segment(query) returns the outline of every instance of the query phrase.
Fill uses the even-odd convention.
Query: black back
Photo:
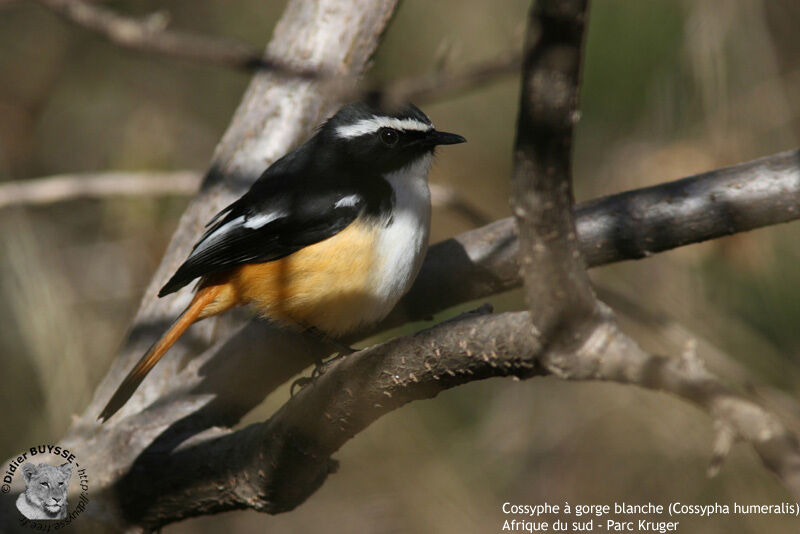
[[[159,292],[160,297],[176,291],[196,278],[226,271],[239,265],[272,261],[285,257],[300,249],[335,235],[361,215],[389,221],[394,202],[393,190],[383,175],[406,165],[433,148],[416,142],[423,132],[402,132],[402,142],[388,149],[374,133],[346,140],[337,135],[336,128],[378,115],[378,111],[363,103],[347,105],[324,124],[309,141],[281,158],[268,168],[243,196],[225,208],[210,221],[205,232],[187,259]],[[390,116],[397,118],[410,118],[430,124],[428,118],[416,107],[406,106]]]

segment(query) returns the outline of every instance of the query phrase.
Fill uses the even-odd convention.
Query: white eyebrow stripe
[[[351,138],[376,132],[381,128],[386,127],[401,130],[409,130],[425,132],[433,130],[433,125],[414,119],[400,119],[389,117],[374,116],[371,118],[363,119],[353,124],[344,126],[339,126],[336,130],[337,135],[341,138]]]
[[[348,207],[355,206],[359,203],[360,199],[359,195],[350,195],[343,197],[337,201],[334,205],[335,208]]]

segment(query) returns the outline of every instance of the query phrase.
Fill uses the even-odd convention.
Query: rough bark
[[[751,442],[764,461],[796,495],[800,495],[800,457],[796,440],[772,414],[721,384],[692,359],[648,355],[619,330],[608,309],[595,298],[587,280],[581,251],[591,265],[624,259],[797,217],[798,204],[797,152],[777,156],[777,166],[765,161],[588,203],[576,210],[577,230],[571,214],[569,151],[576,104],[585,1],[544,1],[531,14],[515,162],[515,215],[523,233],[518,245],[511,220],[500,221],[433,248],[415,288],[395,314],[378,328],[418,318],[458,303],[520,286],[518,253],[531,311],[492,316],[476,313],[358,353],[332,366],[324,376],[286,403],[269,421],[235,432],[226,430],[275,388],[327,351],[308,339],[235,314],[199,325],[156,369],[124,410],[101,428],[95,415],[131,364],[187,301],[188,290],[171,299],[156,300],[155,291],[183,258],[207,219],[243,190],[273,160],[295,144],[323,117],[329,104],[314,84],[305,80],[279,80],[267,74],[256,77],[217,150],[199,195],[188,209],[143,302],[126,343],[83,416],[78,417],[62,443],[89,456],[93,485],[92,517],[117,527],[154,528],[190,516],[248,507],[273,513],[292,509],[314,492],[336,466],[329,456],[377,417],[410,401],[435,396],[439,391],[468,381],[492,376],[554,374],[562,378],[611,380],[670,391],[702,406],[720,423],[718,450],[724,453],[734,435]],[[340,1],[292,1],[270,47],[270,54],[295,60],[304,68],[326,67],[350,76],[364,67],[394,6],[394,2]],[[531,96],[532,87],[548,94]],[[746,178],[756,175],[760,188]]]
[[[191,292],[188,288],[172,298],[156,299],[157,290],[185,257],[205,224],[216,212],[242,193],[270,163],[302,141],[336,104],[329,99],[330,91],[311,80],[283,77],[270,72],[260,72],[254,78],[215,152],[199,193],[185,212],[160,265],[145,293],[126,340],[83,415],[77,418],[62,441],[83,452],[94,480],[94,500],[86,514],[118,526],[124,525],[119,506],[120,502],[111,489],[144,451],[152,451],[159,435],[185,416],[187,412],[162,413],[132,429],[129,416],[182,388],[178,379],[184,359],[243,325],[243,318],[233,313],[222,319],[204,321],[172,348],[171,355],[160,364],[115,420],[99,428],[95,420],[98,411],[126,372],[188,301]],[[277,57],[298,70],[317,70],[353,79],[365,69],[396,7],[396,0],[291,0],[288,5],[267,48],[266,57]],[[285,340],[276,340],[269,350],[252,350],[260,360],[269,360],[268,352],[274,355],[295,348]],[[0,517],[0,527],[9,530],[14,526],[1,524],[15,515],[3,513]],[[196,408],[203,405],[194,398]]]

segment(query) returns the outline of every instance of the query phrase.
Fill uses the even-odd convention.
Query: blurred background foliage
[[[443,393],[436,400],[413,404],[378,421],[338,453],[342,469],[294,513],[271,518],[249,511],[193,520],[163,529],[167,533],[202,532],[479,532],[500,531],[502,503],[722,502],[773,503],[790,499],[749,449],[738,446],[716,479],[704,476],[711,455],[712,427],[706,415],[668,396],[617,385],[537,379],[526,382],[490,380]],[[581,109],[574,159],[577,198],[584,199],[669,180],[798,146],[800,127],[800,3],[790,0],[594,0],[590,18]],[[110,361],[186,202],[186,197],[67,202],[38,208],[0,210],[0,405],[3,409],[0,455],[3,459],[32,444],[55,441],[85,404]],[[57,173],[106,170],[204,169],[249,79],[245,74],[123,51],[25,1],[0,0],[0,181],[23,180]],[[712,370],[749,387],[793,420],[800,376],[796,370],[800,352],[800,242],[797,222],[592,271],[602,295],[618,310],[625,326],[647,347],[663,353],[681,353],[690,337]],[[404,0],[377,56],[370,77],[381,79],[430,71],[442,60],[452,70],[520,45],[527,0]],[[511,78],[465,95],[424,107],[437,124],[468,137],[466,147],[442,151],[430,179],[451,186],[489,219],[508,216],[508,182],[519,82]],[[106,0],[108,6],[133,15],[166,9],[174,27],[237,38],[264,46],[285,3],[250,0]],[[723,517],[681,520],[681,532],[797,532],[796,518]],[[433,241],[467,230],[471,224],[456,212],[435,211]],[[263,420],[287,398],[284,389],[273,394],[247,421]],[[521,306],[513,292],[493,299],[499,310]]]

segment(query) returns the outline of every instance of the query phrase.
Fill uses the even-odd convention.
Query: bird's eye
[[[385,145],[390,146],[394,146],[399,140],[399,134],[396,130],[389,128],[381,128],[379,131],[379,136],[381,140]]]

